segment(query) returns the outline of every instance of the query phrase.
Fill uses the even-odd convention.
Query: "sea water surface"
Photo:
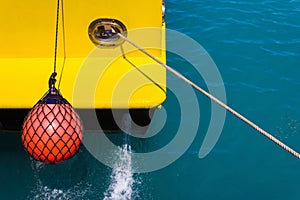
[[[198,153],[209,125],[211,102],[201,94],[197,93],[201,115],[197,135],[188,150],[177,160],[164,168],[149,173],[133,173],[131,151],[140,152],[159,149],[168,144],[175,137],[179,116],[171,113],[177,110],[178,103],[175,97],[170,96],[163,105],[168,116],[163,131],[149,139],[126,138],[123,134],[108,136],[119,145],[115,155],[116,161],[111,168],[101,163],[90,154],[84,146],[74,158],[59,165],[47,165],[31,160],[23,149],[20,139],[20,135],[4,133],[1,137],[0,145],[0,199],[140,199],[200,199],[209,200],[236,199],[253,200],[278,199],[296,200],[300,199],[299,187],[300,183],[300,160],[292,156],[231,114],[227,114],[224,127],[216,146],[205,158],[199,159]],[[223,0],[166,0],[166,22],[168,28],[185,34],[195,40],[205,48],[215,62],[222,77],[229,105],[296,150],[300,151],[300,7],[300,0],[241,0],[237,1]],[[167,63],[179,71],[207,90],[206,84],[186,61],[182,58],[169,52],[167,56]],[[168,84],[179,80],[168,73]],[[192,118],[189,123],[197,123]],[[186,101],[181,103],[189,103],[189,96]]]

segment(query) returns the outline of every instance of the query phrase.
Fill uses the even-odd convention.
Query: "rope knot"
[[[50,77],[48,83],[50,91],[51,89],[52,91],[55,87],[56,79],[55,78],[57,74],[56,72],[53,72]]]

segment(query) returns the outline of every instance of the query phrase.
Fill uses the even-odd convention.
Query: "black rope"
[[[59,28],[59,23],[60,7],[61,5],[62,19],[63,38],[63,52],[64,56],[62,69],[59,80],[58,86],[58,90],[59,90],[61,81],[62,78],[65,65],[66,57],[66,53],[65,34],[65,28],[64,17],[64,13],[63,0],[58,0],[57,3],[56,22],[55,35],[55,39],[54,58],[54,67],[52,75],[50,76],[49,83],[49,88],[51,89],[55,88],[56,79],[55,78],[57,74],[56,72],[57,70],[57,58],[58,46]]]
[[[58,38],[59,21],[59,17],[60,5],[60,0],[58,0],[57,3],[56,21],[55,40],[54,56],[54,72],[56,72],[56,66],[57,54]]]
[[[66,56],[66,44],[65,40],[66,42],[65,35],[65,24],[64,19],[65,21],[64,6],[64,2],[65,1],[61,0],[61,4],[62,18],[62,22],[63,38],[63,51],[64,55],[63,64],[59,80],[58,86],[58,90],[59,90],[63,74],[65,66]]]

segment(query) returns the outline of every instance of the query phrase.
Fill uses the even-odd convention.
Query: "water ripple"
[[[257,92],[260,93],[270,93],[278,91],[278,89],[274,88],[267,88],[258,86],[253,84],[242,82],[238,83],[244,88],[249,88],[253,89]]]
[[[265,47],[261,47],[259,48],[270,54],[271,55],[276,56],[291,57],[296,57],[300,56],[300,53],[291,51],[277,50],[269,49]]]

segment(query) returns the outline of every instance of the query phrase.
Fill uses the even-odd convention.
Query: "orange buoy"
[[[53,86],[49,91],[32,109],[28,114],[24,121],[22,131],[22,142],[27,152],[36,160],[48,163],[57,164],[74,156],[79,150],[82,139],[83,127],[80,118],[68,101],[62,97],[58,90]]]

